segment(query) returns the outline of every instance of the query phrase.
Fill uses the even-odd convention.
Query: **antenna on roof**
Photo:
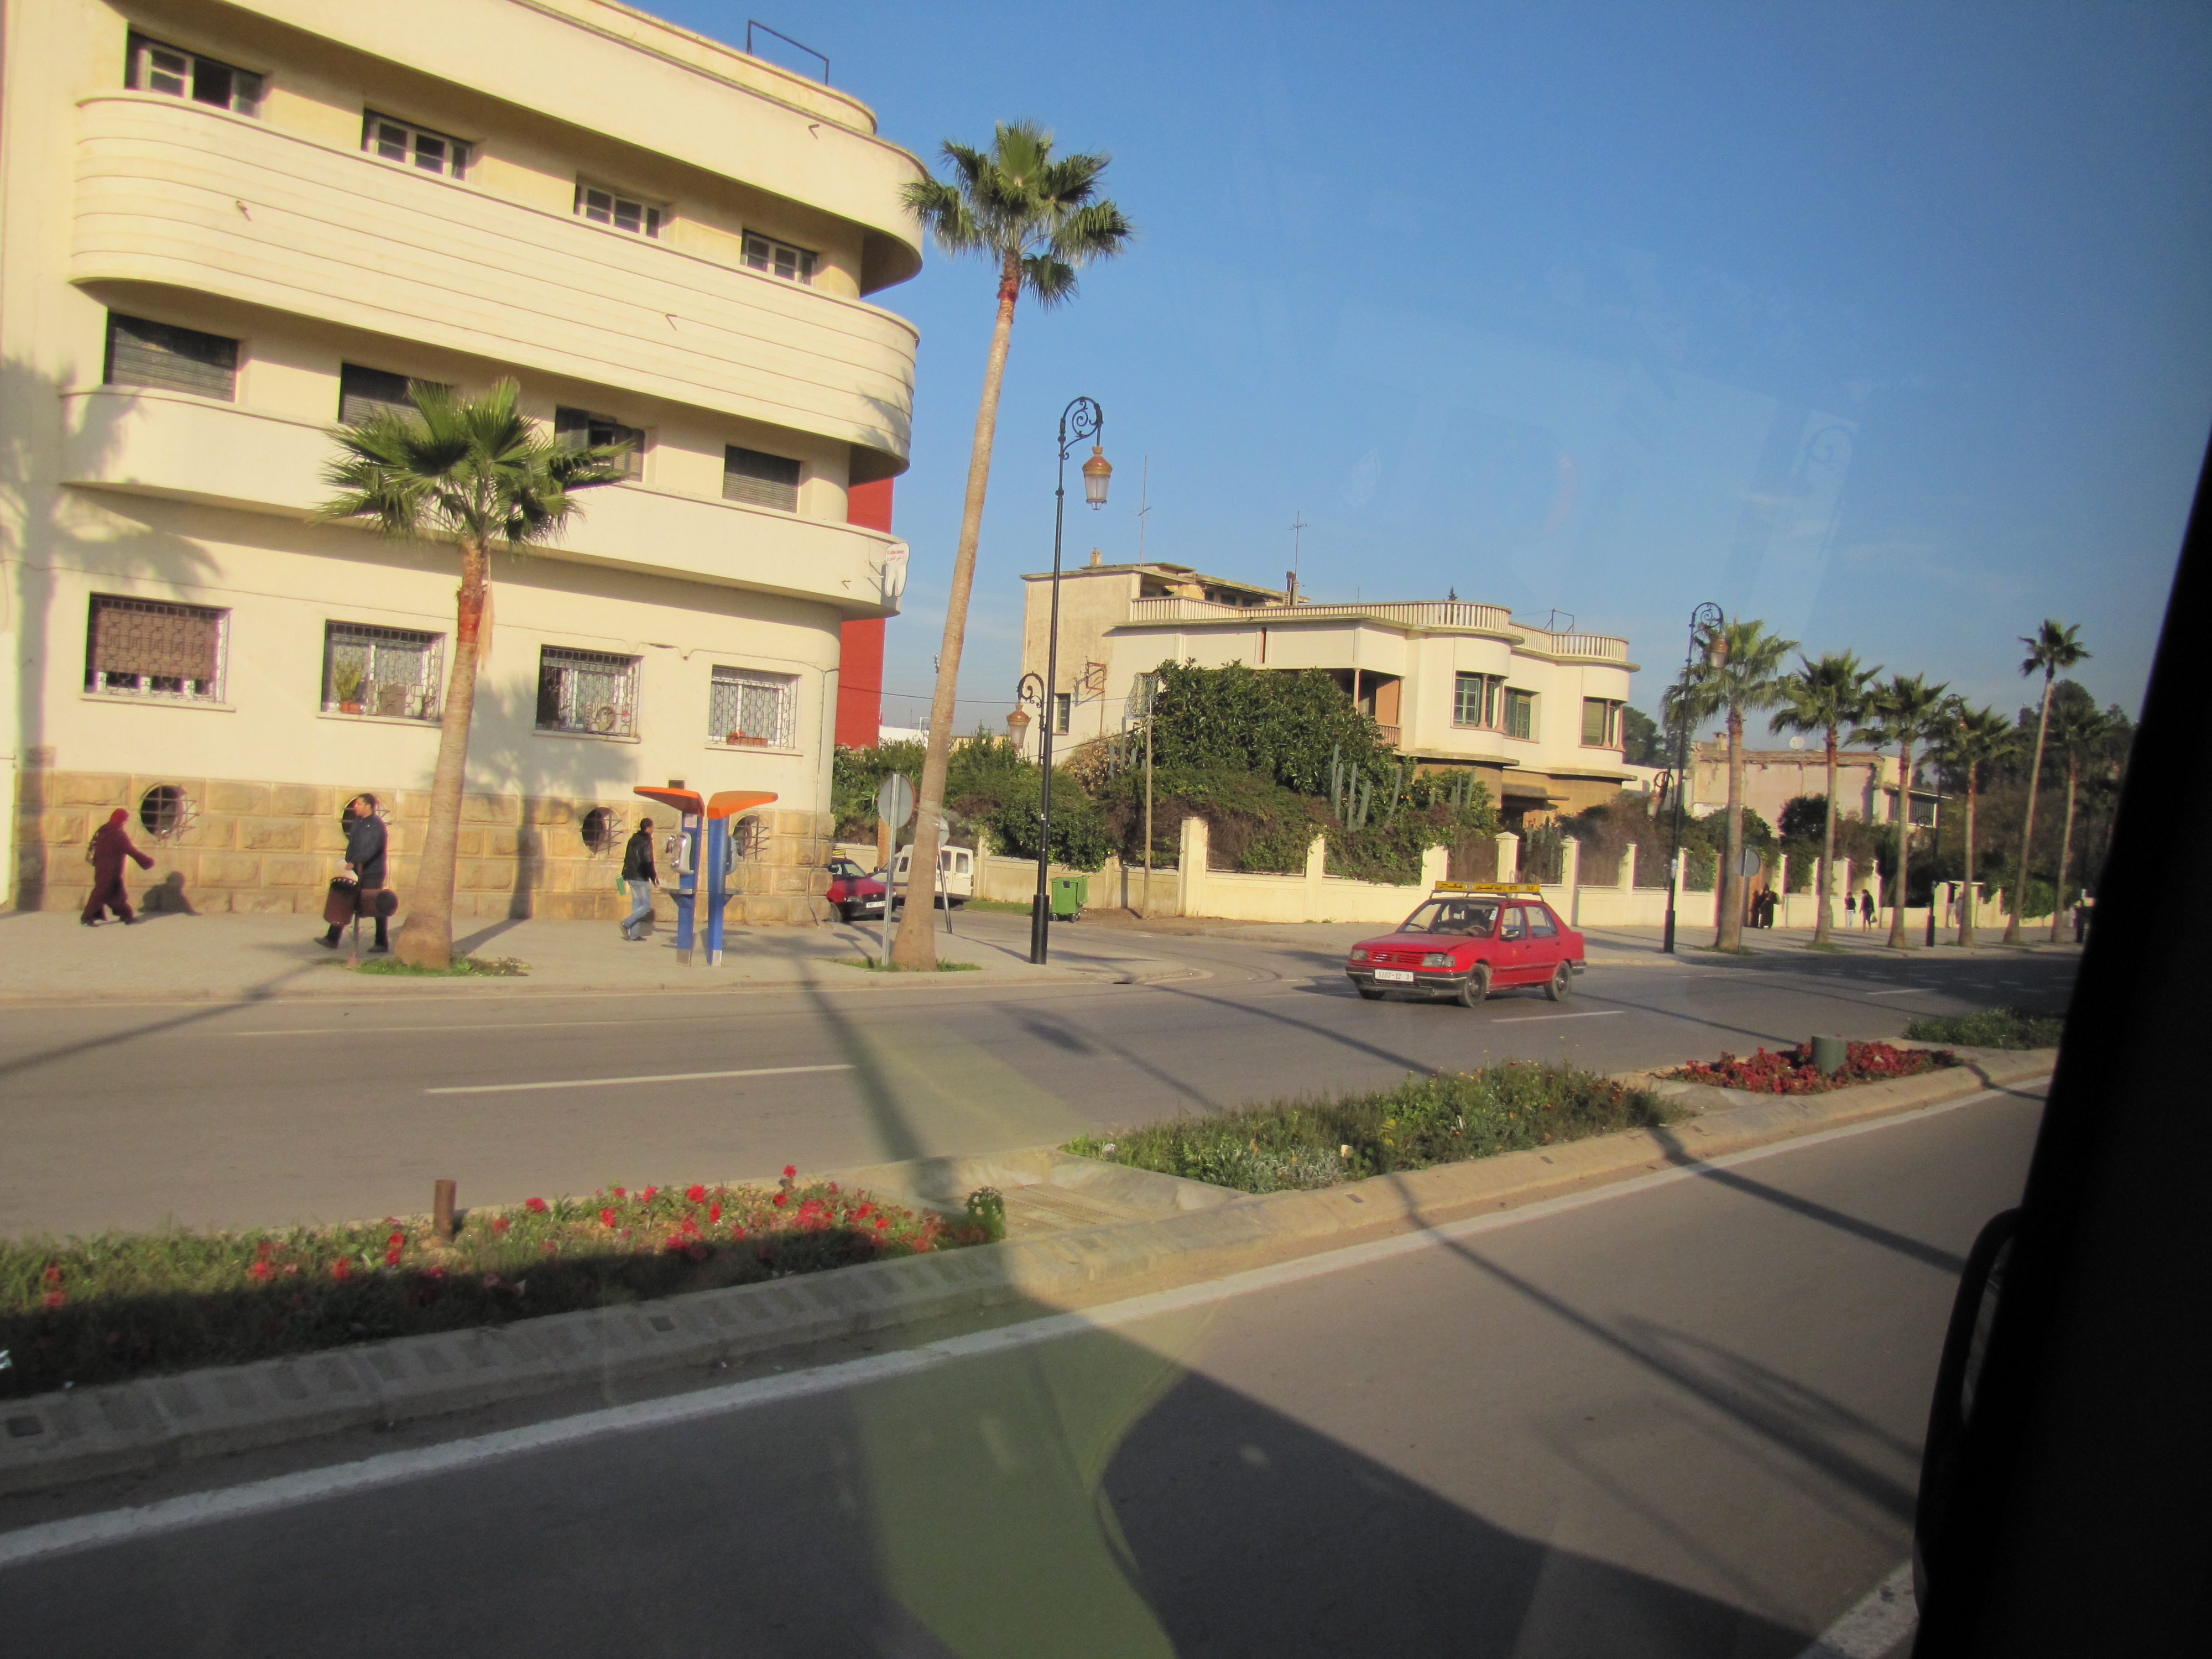
[[[1294,521],[1291,526],[1294,537],[1293,562],[1291,575],[1289,599],[1295,604],[1297,595],[1303,528],[1310,527],[1308,521],[1304,520],[1301,509],[1294,509]]]
[[[1143,502],[1137,515],[1139,520],[1139,564],[1146,562],[1146,536],[1149,510],[1148,491],[1149,455],[1145,458],[1140,483]]]

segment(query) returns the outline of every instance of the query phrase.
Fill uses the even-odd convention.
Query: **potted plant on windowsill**
[[[752,735],[733,731],[726,734],[726,744],[732,745],[766,746],[768,740],[767,737]]]
[[[332,688],[337,700],[339,712],[347,714],[360,714],[362,710],[361,693],[365,677],[365,665],[358,663],[343,662],[334,665],[332,672]]]

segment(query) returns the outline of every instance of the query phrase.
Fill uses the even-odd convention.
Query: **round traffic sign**
[[[1754,848],[1746,848],[1741,850],[1739,857],[1739,873],[1747,878],[1759,873],[1763,863],[1761,854]]]
[[[896,828],[903,827],[913,817],[915,805],[915,795],[913,785],[902,775],[891,774],[882,779],[876,798],[878,816]]]

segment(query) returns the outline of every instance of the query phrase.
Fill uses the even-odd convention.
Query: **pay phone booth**
[[[635,787],[634,793],[674,809],[680,816],[678,838],[672,863],[678,882],[672,893],[678,909],[677,949],[679,964],[692,966],[696,929],[703,927],[708,965],[718,965],[722,956],[724,909],[729,896],[727,887],[732,851],[730,829],[732,819],[779,798],[773,792],[725,791],[703,799],[699,792],[684,788]]]

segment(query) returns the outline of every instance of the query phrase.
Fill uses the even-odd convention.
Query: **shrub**
[[[1905,1036],[1911,1041],[1956,1043],[1963,1046],[2008,1049],[2057,1047],[2063,1034],[2064,1017],[2008,1007],[1981,1010],[1966,1016],[1918,1018],[1909,1023]]]

